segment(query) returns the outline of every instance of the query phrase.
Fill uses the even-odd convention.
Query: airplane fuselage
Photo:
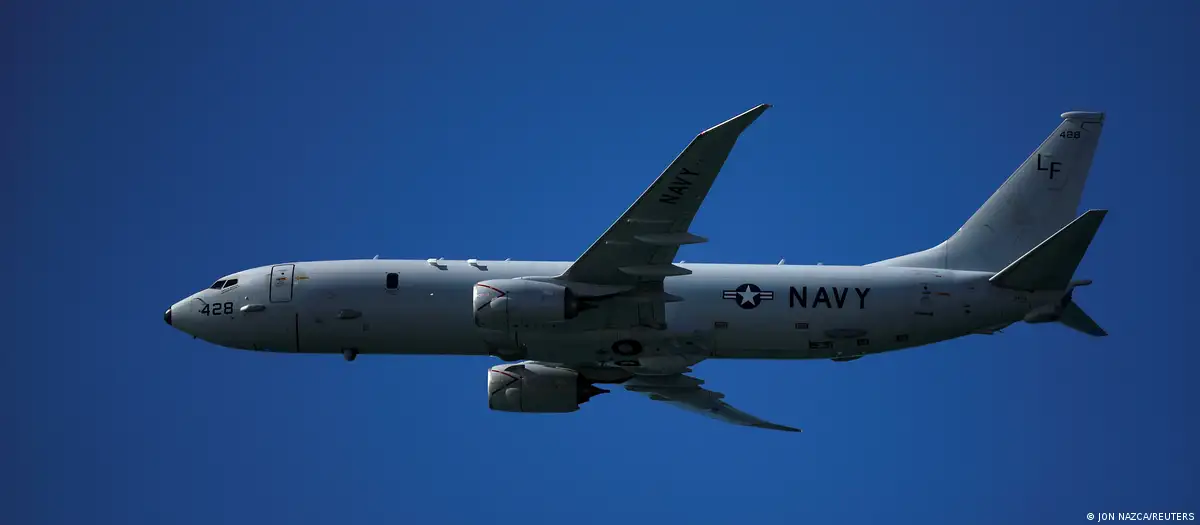
[[[561,275],[570,262],[371,260],[288,263],[245,270],[221,280],[238,279],[235,285],[201,291],[173,305],[170,320],[178,328],[216,344],[233,348],[291,353],[342,353],[351,348],[358,354],[420,354],[499,355],[524,349],[513,357],[560,360],[621,360],[611,350],[612,342],[631,338],[647,341],[642,358],[670,352],[663,345],[689,345],[688,352],[704,358],[841,359],[928,344],[1019,322],[1032,309],[1056,300],[1060,294],[1034,294],[994,287],[987,280],[994,273],[935,269],[859,266],[685,264],[692,274],[665,279],[664,291],[677,299],[657,310],[634,299],[619,298],[582,313],[577,318],[533,327],[518,327],[505,334],[489,333],[475,324],[470,300],[475,283],[486,280]]]
[[[173,305],[165,314],[166,322],[188,334],[226,347],[283,353],[340,354],[350,362],[361,354],[445,354],[497,356],[508,362],[487,369],[488,409],[510,412],[571,413],[613,384],[650,399],[732,424],[794,432],[800,428],[773,423],[733,407],[692,372],[692,366],[711,358],[854,360],[865,355],[925,345],[972,334],[989,334],[1016,322],[1061,323],[1086,335],[1107,335],[1072,299],[1074,288],[1091,282],[1072,277],[1107,211],[1098,209],[1075,215],[1104,121],[1104,113],[1072,110],[994,194],[951,237],[930,248],[862,266],[675,264],[681,247],[709,241],[690,229],[695,215],[742,132],[770,106],[762,104],[698,134],[641,195],[573,262],[446,260],[353,260],[286,263],[240,271]]]

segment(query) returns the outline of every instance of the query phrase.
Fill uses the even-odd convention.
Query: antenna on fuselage
[[[373,258],[372,256],[372,260],[376,260],[380,257],[379,256],[377,253]]]
[[[778,265],[784,265],[786,259],[785,258],[781,258],[777,264]]]

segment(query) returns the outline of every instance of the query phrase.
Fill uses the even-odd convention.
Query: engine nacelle
[[[577,411],[579,406],[594,396],[608,391],[594,386],[573,370],[551,367],[532,362],[498,365],[490,368],[488,374],[489,409],[510,412],[563,413]]]
[[[579,312],[579,301],[570,289],[557,284],[524,279],[499,279],[479,282],[474,287],[473,304],[475,324],[482,328],[504,331],[521,328],[533,328],[576,318]]]

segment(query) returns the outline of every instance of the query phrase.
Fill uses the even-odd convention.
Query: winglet
[[[719,130],[723,132],[727,130],[739,134],[743,131],[764,112],[772,106],[764,103],[702,132],[699,136],[704,136]]]
[[[802,430],[797,428],[776,424],[768,422],[756,424],[749,426],[766,429],[800,433]]]

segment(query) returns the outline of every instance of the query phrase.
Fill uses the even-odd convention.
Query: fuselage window
[[[218,290],[222,288],[222,287],[226,281],[222,280],[217,280],[214,284],[210,286],[210,289],[214,289]]]
[[[238,284],[238,279],[234,278],[236,279],[230,279],[226,281],[223,287],[228,288],[237,284]]]
[[[397,273],[388,273],[386,276],[386,289],[398,289],[398,284],[399,279]]]

